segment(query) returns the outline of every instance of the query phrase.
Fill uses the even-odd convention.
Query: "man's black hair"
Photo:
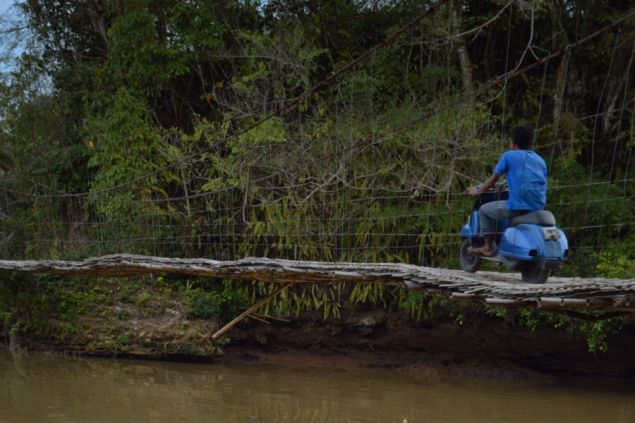
[[[520,149],[527,150],[531,149],[533,143],[534,135],[534,129],[527,125],[517,125],[512,129],[511,134],[512,143]]]

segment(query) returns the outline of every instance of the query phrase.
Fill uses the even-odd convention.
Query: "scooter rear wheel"
[[[460,252],[460,263],[463,270],[467,272],[472,273],[476,272],[480,267],[482,263],[482,258],[472,253],[468,252],[468,248],[471,246],[470,241],[466,239],[462,245]]]
[[[521,274],[523,282],[527,283],[536,284],[542,284],[546,282],[550,274],[550,271],[541,267],[538,263],[524,263],[521,269]]]

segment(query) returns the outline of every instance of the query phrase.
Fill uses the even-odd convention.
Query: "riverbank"
[[[592,354],[587,351],[584,337],[563,337],[557,332],[519,330],[511,332],[502,325],[493,323],[474,326],[460,326],[437,321],[418,324],[406,318],[395,319],[390,323],[380,320],[371,326],[360,326],[355,322],[375,320],[381,313],[365,312],[338,319],[320,320],[318,316],[305,315],[289,322],[270,321],[269,325],[249,318],[231,332],[231,337],[220,344],[211,342],[211,335],[219,323],[206,321],[173,324],[175,316],[152,320],[156,326],[149,330],[148,322],[130,320],[131,327],[140,328],[136,334],[118,335],[113,342],[103,340],[111,337],[104,329],[103,322],[94,321],[90,331],[75,334],[64,342],[56,342],[26,334],[13,334],[10,345],[13,350],[54,352],[69,355],[232,364],[255,363],[336,369],[363,368],[387,368],[418,379],[474,379],[506,380],[516,383],[538,383],[585,378],[596,379],[616,378],[625,380],[635,375],[634,354],[626,349],[627,339],[612,339],[613,348],[606,353]],[[121,336],[126,336],[126,345],[122,345]]]
[[[339,315],[325,318],[322,311],[306,311],[282,317],[271,318],[261,315],[246,319],[216,343],[211,336],[227,319],[194,317],[201,315],[193,312],[192,290],[175,288],[171,282],[153,279],[84,281],[57,279],[46,285],[46,301],[37,308],[38,301],[32,302],[29,311],[24,305],[13,314],[14,321],[5,321],[4,338],[13,350],[46,351],[72,355],[180,361],[239,363],[251,362],[334,368],[375,367],[392,369],[414,377],[479,378],[534,382],[554,379],[589,378],[628,378],[635,375],[635,344],[631,329],[608,335],[604,340],[608,351],[591,353],[587,335],[563,327],[557,328],[543,324],[519,325],[517,316],[497,315],[495,310],[473,307],[457,311],[438,306],[435,312],[418,319],[400,309],[388,311],[376,304],[367,303],[353,309],[341,309]]]
[[[635,375],[634,351],[632,337],[624,334],[610,338],[608,351],[604,353],[589,353],[585,336],[569,334],[561,330],[543,328],[536,330],[512,327],[505,322],[490,319],[460,324],[440,318],[417,322],[402,314],[385,314],[380,311],[367,311],[323,322],[316,316],[306,315],[286,324],[275,323],[265,326],[256,322],[247,322],[233,333],[231,343],[225,347],[224,360],[252,360],[265,363],[285,363],[323,367],[374,367],[391,368],[417,378],[441,377],[446,378],[504,379],[516,381],[537,382],[556,379],[601,378],[627,379]]]

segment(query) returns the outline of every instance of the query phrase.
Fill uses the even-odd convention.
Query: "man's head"
[[[512,145],[519,149],[527,150],[531,149],[533,143],[534,135],[534,130],[530,126],[524,125],[517,125],[512,129],[511,134]]]

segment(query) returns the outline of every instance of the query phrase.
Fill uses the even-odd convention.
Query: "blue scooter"
[[[561,269],[568,256],[568,241],[564,232],[556,226],[556,220],[551,212],[544,210],[529,212],[512,218],[499,221],[498,235],[495,241],[496,247],[496,253],[494,257],[484,257],[470,253],[467,249],[471,246],[478,247],[484,246],[484,240],[480,234],[479,211],[481,205],[491,201],[504,200],[508,197],[507,191],[499,191],[482,193],[477,199],[470,215],[468,223],[461,228],[460,234],[464,239],[460,253],[460,264],[464,271],[473,273],[479,269],[483,260],[488,260],[501,263],[508,269],[521,272],[523,282],[538,284],[545,283],[551,272]]]

